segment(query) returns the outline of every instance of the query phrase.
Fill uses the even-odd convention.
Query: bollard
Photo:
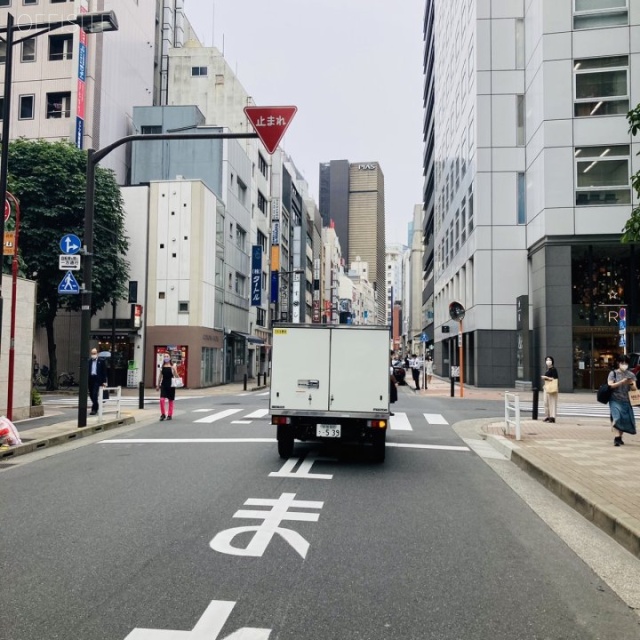
[[[247,389],[247,385],[248,377],[246,373],[244,374],[243,383],[243,388],[245,392]]]
[[[140,380],[139,385],[139,409],[144,409],[144,382]]]
[[[260,388],[261,384],[261,373],[258,373],[258,385]]]
[[[539,391],[538,387],[533,387],[533,391],[532,412],[532,420],[537,420],[538,418]]]
[[[450,397],[454,397],[455,395],[455,379],[452,375],[452,377],[450,377]]]

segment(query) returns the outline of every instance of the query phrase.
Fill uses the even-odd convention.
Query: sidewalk
[[[78,429],[76,418],[26,430],[20,435],[24,444],[0,450],[0,466],[15,457],[53,446],[62,444],[101,432],[153,418],[158,415],[159,408],[157,402],[149,403],[149,398],[157,398],[159,393],[151,389],[145,389],[145,396],[147,400],[144,409],[126,407],[121,413],[120,419],[116,417],[114,412],[105,412],[102,422],[98,422],[98,416],[87,416],[87,426]],[[242,382],[201,389],[183,389],[178,392],[180,397],[204,397],[243,393],[245,388]],[[266,388],[265,386],[257,386],[256,380],[250,379],[247,386],[247,393]],[[130,389],[122,388],[122,397],[138,397],[138,389]],[[20,422],[16,422],[16,426],[20,432]]]

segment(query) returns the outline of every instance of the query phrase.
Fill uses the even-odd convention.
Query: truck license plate
[[[341,429],[340,425],[332,424],[317,424],[316,429],[316,437],[335,438],[340,438],[341,434]]]

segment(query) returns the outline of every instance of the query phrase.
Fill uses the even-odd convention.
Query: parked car
[[[407,384],[405,380],[406,374],[402,361],[395,361],[392,363],[393,369],[393,374],[395,378],[398,385],[405,385]]]

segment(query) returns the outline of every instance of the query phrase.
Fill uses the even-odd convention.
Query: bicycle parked
[[[34,386],[40,390],[44,390],[48,387],[49,373],[49,369],[45,364],[41,367],[37,367],[34,369],[33,382]]]
[[[68,388],[72,386],[76,386],[78,384],[74,376],[74,372],[63,372],[59,375],[58,380],[58,384],[59,388]]]

